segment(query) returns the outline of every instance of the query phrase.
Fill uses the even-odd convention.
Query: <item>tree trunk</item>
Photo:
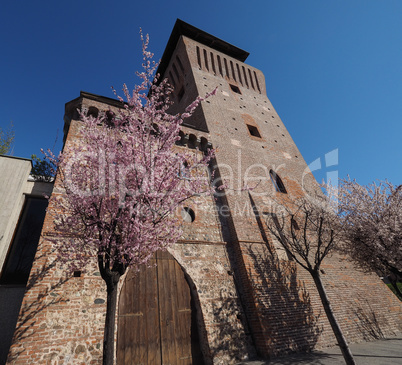
[[[103,355],[103,365],[113,365],[114,357],[114,347],[115,323],[117,303],[118,283],[121,276],[117,273],[112,273],[110,280],[105,280],[107,285],[107,303],[106,316],[104,330]]]
[[[317,271],[310,272],[314,280],[316,286],[327,317],[329,321],[333,331],[343,355],[345,361],[347,365],[355,365],[355,361],[347,343],[344,337],[340,327],[335,317],[320,276],[320,273]]]

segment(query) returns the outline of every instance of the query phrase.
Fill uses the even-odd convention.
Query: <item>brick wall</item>
[[[232,57],[182,35],[166,65],[165,74],[175,84],[173,113],[179,111],[198,95],[203,95],[217,87],[217,95],[203,102],[200,109],[185,123],[180,149],[211,145],[217,149],[216,158],[211,167],[227,184],[224,193],[214,199],[200,198],[187,204],[196,213],[193,223],[183,222],[184,233],[182,239],[169,250],[186,273],[199,306],[198,320],[201,328],[201,346],[206,363],[227,364],[258,354],[265,357],[335,345],[336,343],[312,280],[308,273],[287,260],[284,252],[271,240],[260,214],[273,211],[283,196],[274,189],[269,173],[271,169],[279,174],[286,188],[288,197],[293,198],[318,190],[317,184],[301,154],[266,95],[265,76],[258,70]],[[105,302],[105,288],[95,265],[80,277],[70,277],[65,283],[63,271],[57,267],[48,267],[52,259],[51,248],[46,238],[52,234],[52,216],[48,213],[31,276],[32,285],[25,297],[9,363],[19,364],[53,364],[66,363],[99,364],[101,359]],[[337,318],[349,341],[356,342],[392,334],[401,329],[402,305],[376,275],[361,272],[344,257],[335,255],[325,261],[323,267],[323,281]],[[74,121],[75,107],[96,107],[99,111],[118,106],[112,101],[88,93],[66,105],[67,143],[79,143],[79,123]],[[249,191],[241,189],[247,184],[255,189]],[[61,193],[56,182],[55,194]]]

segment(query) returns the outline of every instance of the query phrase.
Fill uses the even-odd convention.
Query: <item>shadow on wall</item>
[[[273,245],[269,242],[258,211],[250,194],[250,199],[264,244],[251,244],[248,248],[248,254],[250,261],[249,275],[256,294],[255,298],[257,311],[260,318],[264,338],[268,347],[268,353],[273,356],[294,352],[311,351],[315,346],[322,330],[318,325],[319,316],[314,313],[309,294],[302,281],[298,280],[296,263],[288,260],[280,260]]]
[[[358,304],[350,307],[354,308],[354,314],[359,320],[357,323],[358,328],[363,337],[364,341],[371,341],[375,339],[381,339],[386,338],[381,328],[380,323],[384,323],[384,318],[377,318],[379,317],[371,307],[368,301],[366,301],[366,307],[369,310],[364,310],[363,306]]]
[[[260,252],[250,247],[248,252],[253,264],[254,275],[260,278],[259,282],[252,282],[256,293],[257,309],[261,319],[264,336],[269,344],[268,352],[274,356],[294,352],[311,351],[314,347],[322,330],[318,326],[319,317],[314,314],[309,294],[303,284],[297,278],[297,271],[295,263],[288,261],[282,261],[278,259],[271,249]]]
[[[11,363],[17,359],[25,350],[24,347],[17,345],[23,342],[26,342],[29,337],[35,334],[35,327],[37,322],[41,315],[45,313],[46,309],[52,306],[70,301],[64,298],[55,291],[70,279],[64,276],[50,285],[43,284],[45,278],[52,275],[56,265],[56,261],[50,263],[46,260],[47,254],[44,254],[36,258],[36,261],[44,260],[44,263],[33,273],[30,276],[26,286],[25,297],[29,296],[32,290],[35,294],[35,298],[30,298],[29,302],[23,302],[20,310],[17,324],[14,333],[11,350],[8,355],[7,361]]]
[[[216,339],[213,349],[216,355],[225,354],[229,356],[230,361],[237,363],[244,360],[244,357],[251,358],[255,358],[255,349],[251,339],[244,331],[245,327],[242,322],[245,320],[242,313],[240,312],[241,304],[238,298],[234,297],[228,297],[223,288],[220,293],[220,300],[212,303],[213,317],[221,321],[216,327]]]

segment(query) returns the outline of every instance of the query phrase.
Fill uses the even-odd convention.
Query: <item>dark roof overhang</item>
[[[170,59],[175,49],[180,36],[185,36],[202,44],[214,49],[238,60],[244,62],[249,55],[249,53],[220,39],[185,22],[179,19],[177,19],[160,62],[157,72],[158,74],[163,75],[166,69]]]

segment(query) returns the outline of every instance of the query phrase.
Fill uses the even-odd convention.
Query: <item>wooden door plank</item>
[[[177,289],[176,293],[177,297],[177,309],[176,313],[177,333],[176,337],[177,339],[179,351],[179,362],[177,363],[184,365],[191,364],[191,298],[190,289],[183,271],[180,266],[176,262],[175,269],[175,279],[177,283]]]
[[[145,316],[147,333],[146,336],[148,343],[147,364],[161,364],[160,332],[159,325],[160,321],[159,316],[158,293],[157,270],[156,259],[152,259],[150,263],[152,266],[146,270],[148,270],[146,277],[147,290],[146,299],[144,303],[144,312]]]
[[[136,364],[150,364],[161,365],[159,330],[159,318],[157,300],[157,289],[155,259],[150,264],[149,268],[144,265],[138,271],[131,269],[127,276],[121,292],[119,307],[118,336],[118,349],[117,364],[121,365]]]
[[[159,293],[160,321],[161,340],[162,362],[164,364],[174,365],[174,348],[175,344],[174,337],[174,333],[172,313],[172,307],[171,303],[172,299],[172,281],[170,277],[169,266],[169,260],[165,259],[166,255],[167,254],[158,252],[158,264],[157,268],[158,273]]]

